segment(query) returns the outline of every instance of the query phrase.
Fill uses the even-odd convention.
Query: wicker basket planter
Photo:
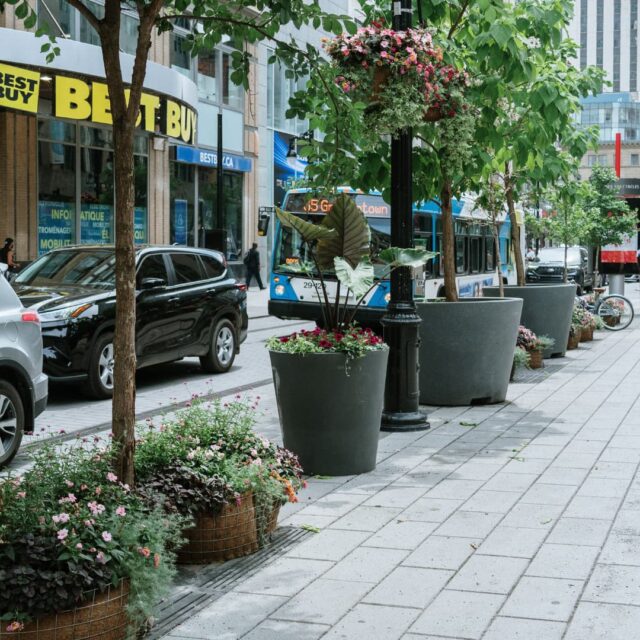
[[[540,350],[528,350],[529,358],[529,368],[534,369],[538,369],[543,367],[543,352]]]
[[[177,560],[178,564],[205,564],[218,561],[223,561],[244,556],[259,550],[257,521],[252,492],[242,494],[238,505],[234,502],[225,505],[219,513],[214,515],[201,514],[196,519],[195,526],[184,531],[184,535],[187,539],[186,544],[179,550]]]
[[[588,342],[593,340],[594,328],[592,327],[582,327],[581,330],[580,338],[580,342]]]
[[[580,343],[581,335],[581,329],[575,327],[573,335],[571,332],[568,339],[567,348],[569,350],[576,349]]]
[[[94,592],[79,606],[74,609],[46,616],[25,624],[21,631],[6,632],[6,622],[0,629],[0,640],[124,640],[127,635],[127,629],[129,622],[126,612],[129,590],[128,582],[123,581],[118,588],[111,587],[102,593]]]

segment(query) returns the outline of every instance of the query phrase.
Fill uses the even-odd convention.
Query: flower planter
[[[576,293],[576,285],[570,284],[531,285],[523,286],[505,286],[505,295],[523,299],[523,305],[521,319],[521,324],[525,326],[539,336],[547,336],[554,340],[554,345],[543,352],[544,357],[561,357],[565,353],[571,325],[573,306]],[[499,293],[498,287],[483,287],[484,296],[498,297]]]
[[[3,622],[0,632],[0,640],[124,640],[127,635],[128,620],[126,609],[129,593],[129,583],[124,581],[117,588],[111,587],[102,593],[91,592],[86,600],[74,609],[49,615],[25,624],[23,630],[12,632],[6,632],[7,623]]]
[[[304,355],[270,351],[272,369],[284,446],[298,455],[302,467],[306,473],[337,476],[364,473],[375,468],[384,394],[388,348],[366,352],[362,357],[348,360],[344,353],[313,353]]]
[[[226,504],[218,514],[212,515],[201,514],[196,517],[195,526],[185,530],[184,535],[187,539],[187,543],[178,551],[177,558],[178,564],[205,564],[218,561],[223,561],[245,556],[258,550],[258,530],[252,492],[242,494],[239,505],[234,502]]]
[[[432,405],[464,405],[501,402],[505,399],[512,367],[522,303],[521,299],[509,298],[494,299],[488,298],[477,298],[451,302],[427,302],[418,305],[417,309],[422,321],[420,332],[420,368],[419,375],[421,403]]]
[[[529,358],[529,367],[532,369],[538,369],[543,367],[543,354],[541,350],[528,350]]]
[[[618,316],[606,315],[602,317],[602,321],[603,320],[605,324],[612,327],[618,325],[620,322],[620,317]]]
[[[593,335],[594,331],[593,327],[589,326],[590,327],[583,327],[585,326],[581,327],[580,342],[588,342],[593,340]]]
[[[581,338],[581,328],[574,328],[573,334],[570,334],[567,343],[567,349],[572,350],[577,348],[580,342]]]

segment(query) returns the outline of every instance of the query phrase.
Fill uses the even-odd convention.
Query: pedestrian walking
[[[244,258],[244,262],[246,269],[246,285],[248,290],[252,279],[255,278],[261,291],[265,289],[265,288],[261,279],[260,272],[260,256],[257,243],[253,243],[251,249],[246,254]]]
[[[2,249],[0,249],[0,266],[0,273],[4,272],[4,276],[8,277],[11,272],[17,271],[20,265],[14,261],[14,249],[15,247],[13,238],[7,238]]]

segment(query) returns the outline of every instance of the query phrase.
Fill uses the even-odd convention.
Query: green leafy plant
[[[267,348],[277,352],[307,354],[312,353],[345,353],[351,359],[363,356],[367,351],[378,350],[386,347],[382,339],[369,329],[361,329],[357,327],[350,327],[345,333],[337,332],[330,332],[317,328],[311,331],[303,330],[287,336],[273,337],[267,341]]]
[[[530,357],[529,352],[525,349],[521,347],[516,347],[514,353],[514,367],[517,368],[529,367]]]
[[[91,596],[94,591],[101,592],[126,580],[130,586],[128,613],[134,630],[145,620],[168,587],[174,573],[174,558],[172,550],[181,540],[182,518],[170,515],[145,503],[111,472],[112,448],[88,451],[78,446],[61,451],[46,446],[35,454],[33,466],[22,475],[4,480],[0,487],[0,615],[17,629],[22,622],[75,607]]]
[[[277,208],[276,213],[281,224],[298,232],[307,248],[308,261],[292,265],[282,265],[283,269],[296,273],[302,273],[311,278],[321,307],[324,325],[327,331],[344,333],[353,322],[358,309],[368,294],[377,285],[374,279],[374,268],[370,260],[370,230],[364,215],[349,195],[340,193],[328,214],[317,225],[302,219],[298,216]],[[395,269],[401,267],[418,267],[437,255],[422,249],[407,248],[403,249],[391,247],[380,252],[376,258],[384,267],[382,278],[387,277]],[[327,283],[330,276],[337,278],[336,296],[331,300]],[[340,296],[342,285],[346,290],[345,301]],[[348,305],[349,297],[354,297],[355,304]]]

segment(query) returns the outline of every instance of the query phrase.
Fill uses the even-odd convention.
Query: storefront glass
[[[170,244],[188,245],[192,247],[195,243],[194,228],[194,214],[196,166],[175,162],[171,162],[170,181],[170,200],[171,204],[170,227]]]

